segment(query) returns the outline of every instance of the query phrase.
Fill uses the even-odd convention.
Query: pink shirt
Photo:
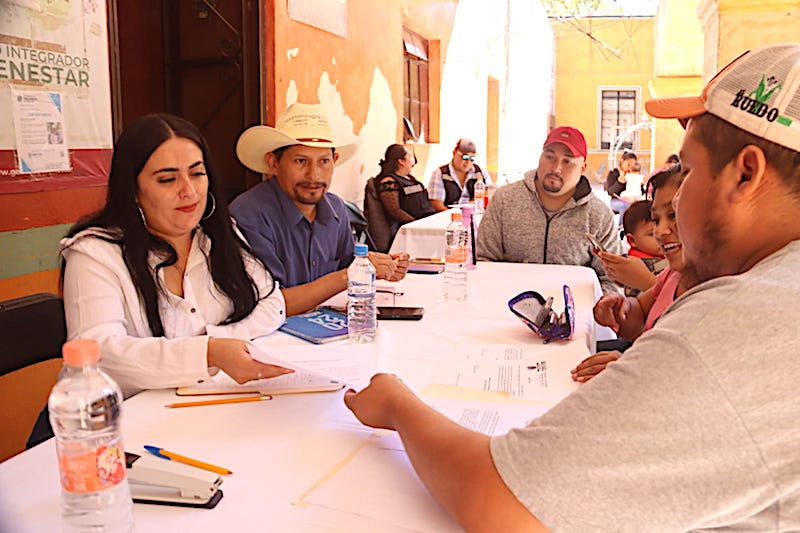
[[[655,299],[653,304],[647,316],[645,324],[645,331],[651,329],[657,320],[675,299],[675,293],[681,277],[680,273],[671,270],[668,266],[662,272],[657,275],[655,286],[653,288],[653,292]]]

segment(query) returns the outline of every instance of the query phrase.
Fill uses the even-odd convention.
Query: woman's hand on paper
[[[394,414],[396,408],[410,399],[414,401],[419,401],[416,397],[396,375],[379,373],[371,378],[369,386],[357,393],[351,389],[345,392],[344,401],[346,405],[362,423],[368,426],[392,430],[396,430],[394,422]]]
[[[626,319],[631,306],[630,302],[624,295],[617,293],[609,293],[600,298],[595,305],[593,309],[593,314],[596,322],[600,325],[609,327],[616,332],[619,332],[621,325]]]
[[[576,368],[571,371],[572,380],[583,383],[587,381],[605,369],[607,365],[617,360],[622,354],[617,351],[611,351],[609,352],[599,352],[583,360]]]
[[[208,339],[207,356],[208,367],[218,367],[238,383],[242,384],[254,380],[275,377],[294,372],[290,369],[270,364],[262,363],[252,358],[250,354],[247,341],[233,338],[213,338]]]
[[[648,289],[656,284],[656,277],[648,268],[644,261],[636,257],[628,257],[601,251],[596,253],[601,260],[604,269],[610,278],[617,283],[643,291]]]

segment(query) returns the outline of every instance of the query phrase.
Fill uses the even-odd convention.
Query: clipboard
[[[345,387],[344,382],[303,370],[296,370],[294,373],[240,384],[221,371],[210,379],[201,381],[194,385],[181,387],[175,391],[178,396],[213,395],[232,394],[250,394],[273,395],[337,391]]]

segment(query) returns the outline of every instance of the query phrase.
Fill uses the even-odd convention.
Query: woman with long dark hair
[[[221,195],[208,148],[197,127],[185,120],[165,113],[141,117],[124,130],[115,145],[105,206],[96,214],[74,226],[61,244],[63,293],[69,338],[94,338],[100,342],[103,368],[118,382],[126,394],[142,389],[189,385],[208,378],[219,367],[239,382],[281,375],[288,370],[258,362],[249,355],[247,340],[273,332],[285,321],[285,301],[267,269],[252,254],[246,242],[236,233]]]

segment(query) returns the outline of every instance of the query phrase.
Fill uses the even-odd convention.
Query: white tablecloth
[[[400,227],[394,239],[389,253],[407,252],[413,257],[432,257],[445,258],[445,231],[451,220],[451,212],[460,212],[459,208],[436,213],[428,217],[408,223]]]
[[[147,391],[124,402],[123,431],[125,450],[143,454],[143,445],[154,445],[231,469],[235,473],[223,480],[223,499],[214,510],[135,504],[134,511],[138,532],[183,531],[278,531],[307,532],[353,531],[409,532],[410,524],[385,523],[379,511],[372,517],[307,503],[303,498],[344,460],[361,448],[375,433],[359,424],[342,403],[343,392],[277,396],[271,401],[166,410],[163,406],[177,399],[172,389]],[[468,273],[469,300],[460,304],[442,301],[442,275],[411,275],[392,287],[399,292],[395,305],[425,306],[425,316],[420,322],[381,321],[376,343],[364,347],[352,360],[362,384],[377,370],[395,371],[412,387],[419,388],[437,382],[440,361],[470,347],[492,344],[520,344],[533,349],[557,350],[574,365],[589,354],[595,335],[590,309],[601,292],[593,271],[585,267],[491,263],[482,264]],[[53,439],[0,464],[0,532],[59,531],[59,484],[55,449]],[[565,282],[571,286],[575,300],[577,321],[574,341],[544,345],[508,309],[507,300],[526,289],[558,297]],[[317,347],[280,332],[255,341],[263,349],[288,358],[290,349],[307,359],[348,347],[348,340]],[[436,515],[445,524],[449,520],[423,490],[421,499],[400,510],[409,517]],[[405,474],[412,484],[418,482],[404,462]],[[383,303],[390,303],[391,296],[382,293]],[[386,506],[402,505],[392,500]]]

